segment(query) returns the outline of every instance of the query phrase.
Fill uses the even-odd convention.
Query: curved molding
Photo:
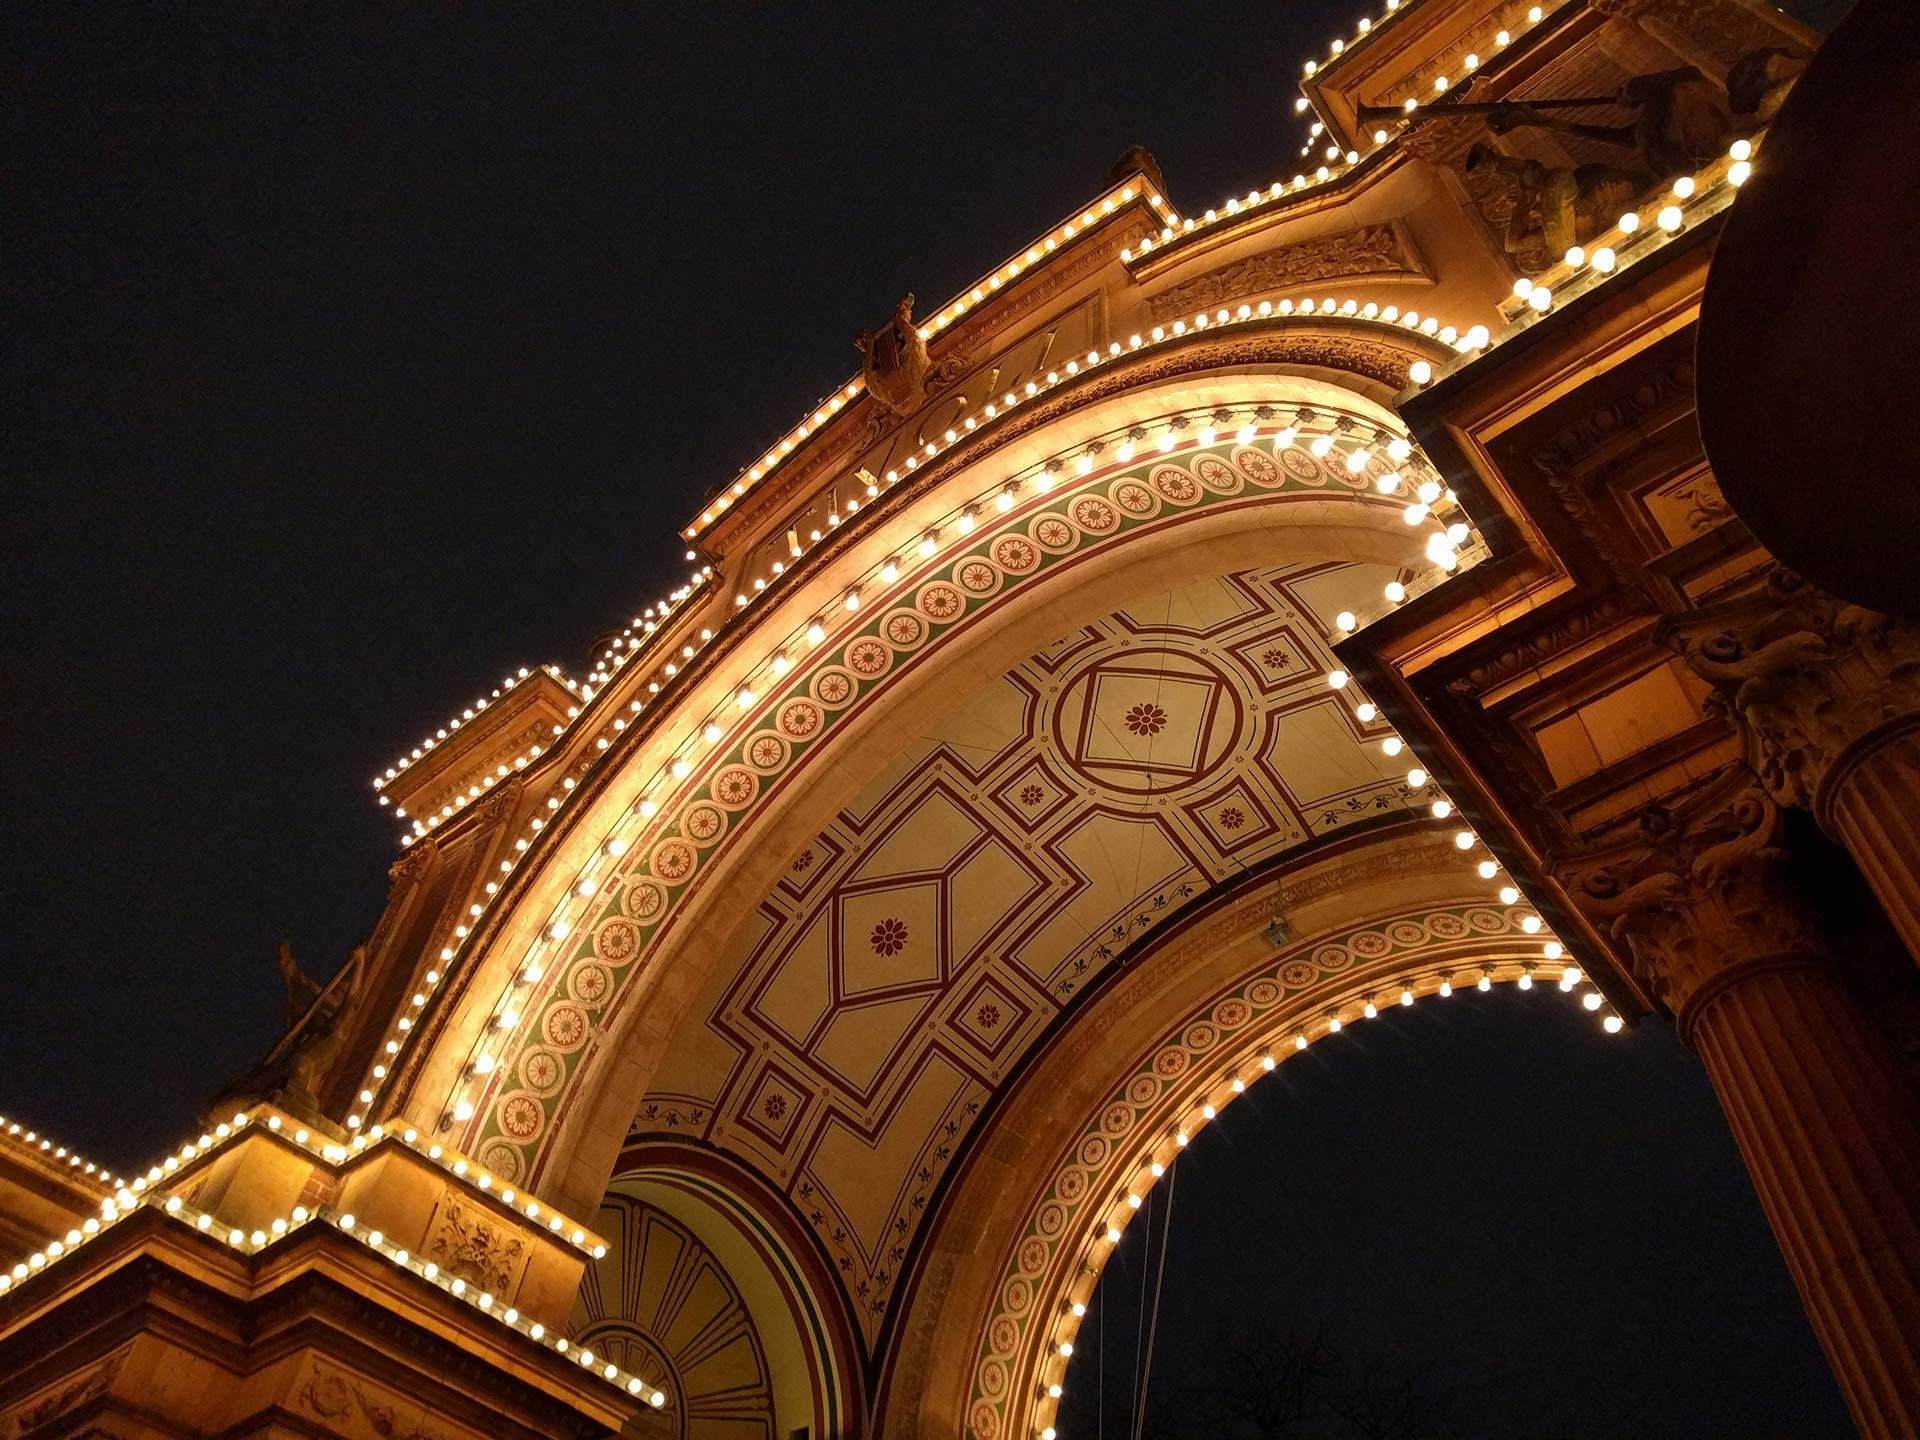
[[[1404,832],[1352,844],[1308,867],[1284,868],[1216,895],[1200,913],[1151,942],[1049,1042],[988,1116],[923,1240],[875,1409],[878,1434],[905,1437],[965,1435],[990,1440],[1035,1435],[1050,1422],[1054,1403],[1045,1392],[1066,1368],[1057,1348],[1074,1337],[1071,1303],[1089,1298],[1111,1246],[1104,1237],[1132,1214],[1126,1197],[1152,1186],[1151,1165],[1169,1166],[1212,1108],[1219,1110],[1266,1073],[1264,1056],[1284,1065],[1302,1032],[1320,1044],[1329,1020],[1357,1021],[1369,999],[1395,1004],[1404,986],[1417,997],[1436,993],[1442,984],[1518,980],[1540,954],[1440,834],[1410,844]],[[1299,937],[1277,952],[1262,937],[1268,922],[1284,914]]]
[[[852,578],[832,565],[730,648],[767,633],[788,638],[815,615],[836,627],[769,696],[730,714],[711,670],[653,725],[620,738],[625,754],[589,778],[542,841],[547,858],[515,875],[513,903],[497,905],[449,1004],[428,1017],[426,1054],[413,1057],[409,1111],[422,1126],[442,1129],[449,1090],[472,1096],[473,1118],[452,1140],[494,1171],[577,1208],[596,1200],[654,1057],[716,957],[712,920],[762,878],[766,853],[783,841],[782,816],[819,814],[829,791],[852,790],[817,762],[844,759],[856,738],[884,742],[911,676],[929,675],[928,657],[938,653],[953,676],[1060,624],[1045,608],[1070,582],[1076,599],[1150,584],[1156,571],[1176,577],[1287,554],[1407,563],[1415,549],[1394,503],[1372,493],[1370,471],[1353,476],[1292,449],[1279,461],[1259,443],[1182,449],[1102,470],[1027,499],[962,540],[949,525],[939,550],[880,592],[869,590],[857,615],[820,604]],[[1118,383],[1163,378],[1166,368],[1240,363],[1276,349],[1245,331],[1198,354],[1181,353],[1087,377],[1116,388],[1116,425],[1165,399]],[[565,946],[542,951],[541,928],[609,836],[624,837],[628,856],[603,886],[590,924],[577,925]],[[517,1027],[484,1084],[460,1076],[527,955],[542,956],[543,977],[520,1002]],[[1326,385],[1229,374],[1196,381],[1189,374],[1180,397],[1199,383],[1261,402],[1306,385],[1324,414]],[[707,752],[651,822],[633,808],[670,757],[694,746]],[[910,509],[869,537],[893,555],[908,551],[925,515]],[[730,724],[709,750],[690,734],[699,718],[726,714]],[[904,612],[916,618],[915,635],[880,634],[881,623]],[[671,967],[653,964],[668,934],[680,945]],[[1123,490],[1145,497],[1142,515],[1115,502]],[[1354,396],[1359,424],[1377,424],[1371,408]],[[851,687],[819,691],[832,670]]]
[[[774,1393],[788,1407],[795,1387],[805,1386],[809,1418],[794,1416],[822,1436],[861,1435],[865,1393],[863,1362],[847,1297],[817,1240],[791,1209],[786,1198],[737,1158],[698,1141],[652,1138],[627,1145],[620,1153],[610,1191],[645,1196],[686,1223],[737,1272],[757,1272],[764,1281],[750,1298],[774,1365]]]

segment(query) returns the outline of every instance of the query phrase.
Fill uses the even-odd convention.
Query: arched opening
[[[860,1433],[862,1402],[857,1359],[840,1340],[849,1331],[832,1286],[779,1204],[751,1174],[713,1153],[667,1142],[628,1146],[595,1220],[609,1248],[588,1270],[573,1309],[570,1337],[656,1383],[673,1398],[664,1415],[680,1440],[782,1440],[798,1432],[826,1436]]]
[[[1646,1025],[1621,1038],[1599,1033],[1554,985],[1501,986],[1385,1010],[1264,1078],[1184,1152],[1141,1214],[1090,1295],[1053,1427],[1062,1440],[1107,1436],[1625,1434],[1848,1434],[1851,1428],[1705,1075],[1669,1026]],[[1135,1430],[1142,1334],[1155,1337],[1144,1415]],[[1729,1314],[1770,1317],[1733,1328]]]

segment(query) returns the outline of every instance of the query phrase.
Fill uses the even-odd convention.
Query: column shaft
[[[1909,729],[1874,747],[1837,776],[1818,808],[1827,829],[1846,847],[1912,956],[1920,963],[1920,730]]]
[[[1823,961],[1811,959],[1758,964],[1727,975],[1682,1016],[1683,1025],[1712,1079],[1811,1321],[1863,1436],[1905,1440],[1920,1433],[1920,1104],[1877,1032]]]

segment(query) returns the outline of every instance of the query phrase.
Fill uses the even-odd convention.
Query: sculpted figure
[[[863,355],[866,390],[884,407],[903,418],[919,408],[924,399],[924,386],[929,363],[927,347],[911,315],[915,297],[910,292],[897,302],[891,321],[875,330],[856,335],[855,342]]]
[[[1727,108],[1717,88],[1696,68],[1689,66],[1627,79],[1615,96],[1617,105],[1636,112],[1634,123],[1625,126],[1586,124],[1545,112],[1554,102],[1496,104],[1487,114],[1487,124],[1494,134],[1503,135],[1520,128],[1541,128],[1635,151],[1658,178],[1688,172],[1725,151],[1733,127]]]
[[[348,974],[343,985],[334,988],[330,1004],[316,1009],[297,1038],[293,1049],[285,1060],[286,1074],[285,1089],[297,1095],[314,1098],[350,1034],[350,1021],[357,1008],[363,983],[366,951],[365,946],[356,946],[347,963]]]
[[[1810,61],[1806,57],[1793,55],[1782,49],[1771,47],[1750,52],[1734,64],[1727,77],[1728,101],[1735,114],[1755,116],[1761,124],[1770,123]]]
[[[278,948],[277,963],[286,992],[286,1001],[282,1031],[291,1030],[298,1022],[322,988],[301,970],[292,952],[290,942],[282,941]]]
[[[1516,258],[1544,253],[1554,261],[1575,245],[1582,244],[1607,228],[1624,208],[1628,208],[1649,183],[1645,173],[1598,164],[1586,164],[1572,167],[1551,167],[1534,160],[1505,155],[1484,144],[1475,144],[1465,157],[1468,172],[1490,168],[1509,177],[1516,184],[1517,196],[1503,244],[1508,253]]]

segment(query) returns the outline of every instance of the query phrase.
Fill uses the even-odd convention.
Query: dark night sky
[[[330,971],[377,918],[397,829],[373,803],[368,777],[510,668],[552,659],[577,666],[593,636],[674,585],[683,569],[674,533],[702,496],[855,368],[851,337],[909,287],[931,304],[1083,200],[1129,142],[1154,147],[1176,202],[1200,208],[1296,168],[1292,76],[1360,13],[1355,0],[1296,0],[1284,6],[464,7],[6,5],[0,14],[7,153],[0,225],[6,710],[0,844],[0,1105],[116,1167],[143,1165],[185,1132],[206,1095],[266,1048],[280,1012],[273,946],[288,937],[310,971]],[[1202,1334],[1219,1293],[1370,1336],[1399,1356],[1453,1355],[1488,1433],[1841,1433],[1842,1413],[1702,1074],[1664,1031],[1606,1045],[1552,993],[1466,1018],[1391,1017],[1342,1056],[1272,1081],[1193,1154],[1175,1228],[1164,1333]]]

